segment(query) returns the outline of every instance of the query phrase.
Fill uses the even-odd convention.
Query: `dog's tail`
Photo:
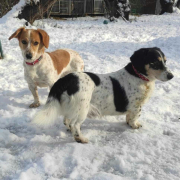
[[[102,116],[100,112],[97,107],[96,107],[91,104],[90,103],[89,111],[87,117],[91,119],[96,118],[101,118]]]
[[[34,119],[33,117],[32,123],[43,127],[47,127],[52,125],[54,124],[56,119],[57,119],[60,114],[61,116],[61,109],[60,104],[58,100],[53,98],[48,98],[47,102],[41,110],[35,114]]]

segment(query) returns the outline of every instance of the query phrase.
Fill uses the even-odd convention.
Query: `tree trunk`
[[[173,11],[174,0],[160,0],[161,7],[162,9],[160,15],[161,15],[166,12],[168,13],[172,13]]]
[[[117,18],[122,17],[124,19],[129,20],[129,15],[131,8],[130,3],[129,5],[129,1],[125,0],[104,0],[106,7],[106,11],[108,15],[108,18],[113,21],[114,17]]]
[[[176,7],[177,6],[180,10],[180,0],[178,0]]]

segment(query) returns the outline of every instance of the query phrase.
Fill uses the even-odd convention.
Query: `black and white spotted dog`
[[[47,126],[53,123],[59,115],[64,115],[64,123],[71,131],[76,141],[83,143],[87,143],[88,141],[81,133],[80,128],[82,123],[87,117],[91,118],[96,116],[115,115],[126,115],[126,122],[134,129],[141,127],[140,123],[138,121],[141,112],[141,108],[147,99],[148,100],[154,88],[156,78],[157,80],[163,81],[167,81],[173,78],[173,74],[168,69],[166,65],[166,58],[163,52],[159,48],[153,47],[155,48],[144,48],[137,51],[130,58],[131,62],[121,70],[107,74],[98,74],[78,72],[69,74],[57,81],[50,91],[47,102],[41,111],[35,115],[33,122],[40,125]]]

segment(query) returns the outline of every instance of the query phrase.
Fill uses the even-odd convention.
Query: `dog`
[[[51,88],[56,81],[61,77],[71,72],[77,71],[80,72],[84,71],[84,63],[82,59],[78,53],[72,50],[68,49],[60,49],[53,52],[45,52],[45,48],[48,48],[49,44],[49,36],[44,30],[40,29],[35,30],[33,29],[25,29],[23,26],[13,33],[9,38],[10,41],[12,38],[16,38],[19,40],[19,44],[24,60],[23,64],[24,68],[24,72],[25,80],[27,81],[29,89],[34,97],[34,102],[28,107],[33,108],[40,106],[38,94],[37,87],[47,87]]]
[[[155,47],[153,48],[143,48],[136,51],[134,53],[130,58],[131,62],[122,69],[113,73],[105,74],[97,74],[86,72],[78,72],[69,74],[56,82],[50,91],[46,104],[35,116],[32,122],[39,125],[48,126],[52,124],[60,114],[64,116],[64,123],[71,131],[76,141],[83,143],[87,143],[88,141],[82,134],[80,129],[81,125],[86,118],[93,118],[97,116],[104,116],[108,115],[112,116],[117,115],[126,115],[126,121],[134,130],[142,126],[138,121],[141,111],[142,106],[150,97],[153,91],[155,84],[155,80],[157,79],[161,81],[167,81],[173,78],[173,75],[166,65],[166,58],[163,52],[159,48]]]

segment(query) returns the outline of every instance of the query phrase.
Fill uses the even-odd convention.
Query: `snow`
[[[5,24],[9,18],[9,22],[13,22],[12,18],[17,17],[20,10],[21,10],[21,6],[22,7],[26,4],[26,0],[20,0],[20,2],[14,6],[13,6],[12,10],[7,13],[6,15],[1,18],[0,19],[0,25],[3,24]]]
[[[180,37],[179,33],[180,25],[180,17],[178,13],[169,14],[165,14],[161,16],[149,15],[138,17],[131,23],[126,23],[120,19],[115,23],[103,24],[104,18],[98,17],[91,18],[89,17],[65,20],[52,20],[35,21],[38,28],[44,27],[50,37],[50,43],[49,52],[59,48],[70,48],[75,50],[80,53],[85,62],[86,70],[97,73],[107,73],[121,69],[129,62],[129,58],[135,50],[144,47],[160,47],[167,57],[167,64],[175,76],[171,81],[165,83],[157,81],[154,93],[149,102],[143,107],[141,116],[139,120],[143,127],[135,131],[125,124],[125,116],[109,117],[105,117],[99,120],[86,120],[82,127],[82,132],[89,140],[89,144],[79,144],[74,141],[71,134],[67,131],[60,117],[57,123],[52,127],[48,129],[41,129],[31,125],[32,118],[39,108],[35,109],[29,109],[28,105],[33,102],[33,98],[24,79],[22,62],[23,60],[16,38],[8,42],[8,38],[15,30],[24,25],[25,20],[18,20],[13,17],[14,10],[4,18],[0,19],[1,26],[0,37],[6,58],[0,61],[0,175],[1,180],[67,180],[71,179],[82,180],[180,180],[180,174],[180,102],[180,58]],[[41,103],[45,103],[48,93],[47,88],[41,88],[39,92]],[[130,19],[135,19],[132,15]]]
[[[26,3],[29,4],[33,2],[36,4],[40,1],[38,0],[26,0]]]

